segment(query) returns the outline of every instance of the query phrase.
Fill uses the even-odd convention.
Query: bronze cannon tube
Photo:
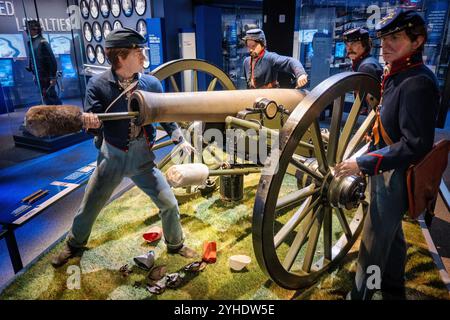
[[[263,97],[274,101],[279,105],[283,105],[285,109],[292,111],[307,94],[305,90],[289,89],[253,89],[251,90],[237,90],[194,92],[166,93],[154,93],[138,90],[133,93],[129,99],[128,110],[131,112],[140,112],[136,122],[140,125],[158,122],[199,121],[208,122],[225,122],[226,116],[234,116],[240,111],[252,106],[257,99]]]

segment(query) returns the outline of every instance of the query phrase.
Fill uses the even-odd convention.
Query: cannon
[[[359,236],[370,201],[366,188],[366,178],[361,176],[334,178],[334,166],[341,161],[365,152],[367,148],[366,135],[375,120],[375,112],[371,112],[366,116],[360,115],[361,106],[366,103],[373,107],[377,105],[380,98],[380,82],[368,74],[345,72],[329,77],[310,91],[291,89],[270,89],[236,90],[230,79],[219,69],[203,61],[191,59],[170,62],[154,71],[154,75],[166,84],[166,88],[176,92],[162,93],[150,93],[137,90],[129,98],[128,111],[120,114],[103,114],[101,119],[111,121],[133,117],[138,125],[171,121],[182,123],[195,147],[213,144],[208,156],[199,155],[188,160],[206,165],[206,181],[202,181],[206,190],[213,191],[217,185],[212,179],[219,177],[222,197],[231,201],[239,201],[242,195],[243,179],[244,174],[255,173],[261,175],[254,201],[252,224],[252,242],[257,262],[264,273],[280,286],[289,289],[298,289],[312,284],[319,276],[342,261]],[[251,130],[255,135],[234,135],[231,140],[231,149],[218,145],[207,137],[206,127],[212,124],[221,124],[222,133],[230,129]],[[194,85],[183,92],[177,82],[178,74],[191,70]],[[166,172],[173,166],[172,156],[177,150],[177,146],[157,165]],[[199,71],[207,74],[209,83],[206,91],[200,92],[197,83]],[[265,158],[252,158],[248,146],[257,141],[258,151],[268,151]],[[204,190],[183,185],[185,200],[192,195],[198,196]],[[321,113],[331,105],[331,121],[319,121]],[[245,146],[244,153],[233,147],[241,143]],[[158,147],[169,145],[171,142],[162,142]],[[218,83],[221,90],[216,90]]]
[[[328,78],[309,92],[295,89],[281,89],[198,92],[182,92],[159,94],[137,91],[129,99],[129,112],[139,114],[136,120],[139,124],[169,121],[181,122],[226,123],[226,128],[254,129],[258,134],[263,132],[278,137],[279,145],[273,149],[268,146],[270,153],[264,162],[245,163],[210,169],[210,176],[228,177],[228,185],[233,185],[233,179],[246,173],[262,172],[255,199],[252,222],[253,247],[259,266],[277,284],[288,289],[297,289],[310,285],[322,274],[340,262],[353,245],[360,233],[370,200],[366,190],[366,177],[354,176],[338,179],[334,177],[334,166],[341,161],[365,152],[367,145],[365,138],[375,119],[374,111],[365,116],[359,114],[364,101],[375,107],[380,98],[379,81],[367,74],[345,72]],[[319,120],[320,115],[328,106],[332,106],[331,118],[325,131]],[[270,163],[276,163],[278,169],[270,173],[260,169]],[[344,112],[345,106],[350,106],[349,112]],[[235,155],[245,159],[245,154]],[[235,179],[239,185],[242,179]]]

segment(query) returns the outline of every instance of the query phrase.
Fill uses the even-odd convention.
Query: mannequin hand
[[[296,88],[300,88],[306,85],[308,81],[307,76],[306,74],[299,76],[297,80],[297,83]]]
[[[99,120],[97,115],[93,113],[83,113],[82,116],[83,129],[96,129],[100,127],[101,125],[101,121]]]
[[[354,159],[348,159],[336,165],[334,169],[335,169],[335,176],[336,178],[343,177],[360,174],[360,170],[356,160]]]

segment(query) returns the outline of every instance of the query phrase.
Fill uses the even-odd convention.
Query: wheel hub
[[[353,209],[357,207],[361,201],[365,199],[365,195],[366,183],[365,179],[360,176],[354,175],[342,178],[335,178],[333,173],[329,172],[325,177],[321,187],[322,202],[326,204],[327,203],[333,207],[338,208]],[[314,178],[300,170],[297,170],[296,175],[298,187],[302,188],[312,183],[319,184]],[[318,162],[315,158],[309,158],[304,161],[304,165],[316,173],[320,174]]]
[[[365,195],[366,183],[365,179],[360,176],[354,175],[346,177],[335,178],[330,172],[330,182],[326,191],[327,193],[327,198],[332,207],[339,208],[352,209],[357,208],[361,201],[365,200]]]

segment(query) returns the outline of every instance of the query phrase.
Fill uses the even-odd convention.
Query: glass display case
[[[86,14],[86,9],[90,9],[85,0],[79,8],[75,0],[56,2],[49,0],[43,0],[38,3],[33,1],[18,0],[10,3],[5,13],[0,20],[0,80],[1,91],[0,104],[0,128],[2,145],[0,149],[5,157],[14,157],[14,147],[29,147],[44,151],[49,151],[49,149],[40,149],[39,143],[48,138],[41,139],[31,136],[24,127],[24,116],[30,107],[38,105],[45,105],[68,104],[78,106],[84,111],[83,102],[86,82],[81,73],[83,62],[84,49],[80,40],[83,36],[80,24],[81,14]]]
[[[372,54],[379,59],[380,63],[385,65],[381,55],[380,42],[375,36],[375,24],[383,17],[399,6],[414,9],[421,13],[428,25],[428,38],[424,52],[424,57],[426,65],[435,72],[442,87],[445,77],[449,62],[446,43],[448,25],[449,5],[448,0],[392,0],[388,1],[382,0],[377,1],[335,0],[331,1],[317,0],[297,0],[295,29],[297,38],[294,42],[297,46],[294,50],[294,57],[300,60],[311,77],[312,63],[328,65],[328,67],[321,66],[319,73],[313,72],[317,82],[323,80],[329,76],[349,69],[351,64],[350,60],[346,58],[345,46],[342,40],[342,34],[347,30],[357,27],[364,27],[368,30],[373,42]],[[331,40],[328,44],[324,44],[319,52],[314,51],[314,39],[322,39],[313,36],[317,34],[328,35]],[[318,83],[311,83],[311,86]]]

